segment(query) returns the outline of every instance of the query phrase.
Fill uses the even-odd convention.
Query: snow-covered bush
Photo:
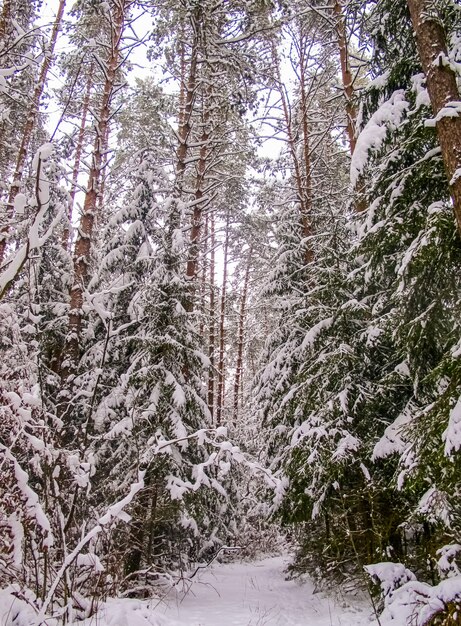
[[[461,575],[455,574],[433,586],[427,583],[418,581],[413,573],[400,563],[385,562],[366,566],[365,569],[373,581],[380,585],[384,608],[379,618],[381,626],[454,626],[461,624]],[[451,546],[446,546],[441,551],[444,566],[454,553],[455,548]]]

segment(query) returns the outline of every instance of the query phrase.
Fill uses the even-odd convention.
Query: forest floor
[[[279,556],[251,562],[216,563],[199,571],[192,581],[183,581],[161,599],[140,600],[122,599],[112,599],[102,606],[96,615],[82,622],[78,622],[79,626],[371,626],[375,624],[370,603],[364,597],[358,598],[335,590],[335,594],[316,593],[313,581],[286,580],[284,572],[288,563],[288,558]],[[37,626],[37,616],[31,606],[0,590],[0,626]],[[56,626],[58,621],[48,617],[41,625]]]
[[[288,562],[287,557],[274,557],[254,562],[244,562],[225,564],[215,564],[199,572],[192,582],[173,592],[161,601],[144,602],[125,600],[115,600],[109,603],[105,619],[91,623],[100,626],[224,626],[362,626],[376,623],[371,619],[372,607],[365,599],[338,593],[334,596],[315,592],[314,584],[308,580],[303,582],[285,579],[284,571]]]

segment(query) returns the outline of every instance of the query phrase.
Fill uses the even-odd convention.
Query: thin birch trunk
[[[458,232],[461,236],[461,116],[455,113],[457,104],[461,99],[455,75],[448,58],[446,34],[435,7],[436,3],[425,0],[407,0],[416,37],[417,47],[423,70],[426,75],[427,88],[436,122],[436,128],[444,165],[448,180]]]

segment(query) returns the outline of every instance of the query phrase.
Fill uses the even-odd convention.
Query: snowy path
[[[285,580],[283,572],[287,562],[282,556],[252,563],[241,563],[218,565],[198,573],[189,593],[185,597],[179,592],[176,598],[169,596],[168,606],[162,605],[155,610],[177,623],[190,626],[369,626],[371,607],[355,599],[352,606],[334,600],[323,594],[314,594],[313,584]]]
[[[285,581],[283,572],[288,561],[281,556],[251,563],[216,564],[199,572],[195,578],[187,594],[178,589],[162,601],[155,599],[145,601],[125,599],[112,599],[100,608],[98,614],[78,624],[82,626],[371,626],[377,622],[370,620],[371,607],[365,602],[354,599],[340,602],[323,594],[315,594],[312,582],[299,583],[295,581]],[[5,592],[0,591],[0,626],[36,626],[36,614],[28,604]],[[51,619],[45,622],[50,626],[55,626],[56,622]]]

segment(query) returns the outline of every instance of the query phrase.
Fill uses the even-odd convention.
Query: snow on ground
[[[218,564],[200,571],[194,579],[192,586],[187,594],[177,592],[175,596],[171,595],[155,609],[161,614],[187,626],[364,626],[370,624],[371,606],[363,600],[340,601],[321,593],[314,593],[314,586],[312,582],[299,582],[285,579],[284,571],[288,563],[288,559],[283,557],[275,557],[251,563]]]
[[[337,599],[322,593],[315,593],[313,583],[285,580],[284,571],[288,562],[287,557],[274,557],[250,563],[215,564],[199,571],[192,581],[179,585],[162,599],[153,599],[146,601],[123,599],[112,599],[106,603],[94,617],[74,624],[80,626],[371,626],[377,622],[371,620],[371,605],[365,601],[352,598]],[[37,615],[30,605],[0,590],[0,626],[37,626]],[[40,624],[56,626],[55,620],[47,619]]]

